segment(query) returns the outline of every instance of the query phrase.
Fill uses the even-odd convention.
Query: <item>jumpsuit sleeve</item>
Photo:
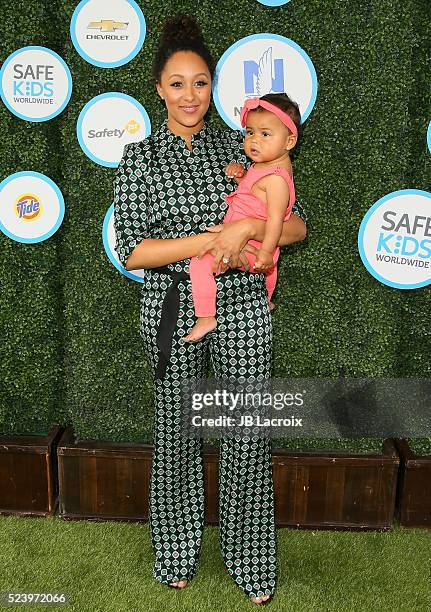
[[[127,259],[136,246],[145,238],[149,237],[149,200],[146,187],[144,174],[136,152],[136,143],[131,143],[124,146],[123,156],[117,169],[114,181],[114,225],[116,241],[115,249],[121,263],[125,267]]]
[[[239,130],[230,130],[230,137],[234,144],[234,150],[237,149],[235,157],[232,161],[236,161],[244,165],[244,166],[247,171],[252,162],[246,157],[243,148],[244,138],[244,134]],[[295,214],[299,216],[306,225],[307,223],[307,216],[305,211],[303,207],[296,201],[292,208],[292,214]]]

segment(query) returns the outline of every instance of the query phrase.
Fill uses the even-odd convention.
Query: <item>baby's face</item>
[[[296,139],[276,115],[266,110],[261,111],[250,111],[247,116],[246,132],[244,144],[244,149],[247,156],[255,162],[265,162],[277,160],[285,154],[287,150],[293,148],[296,142]]]

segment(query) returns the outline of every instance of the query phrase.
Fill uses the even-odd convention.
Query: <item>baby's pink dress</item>
[[[252,165],[238,187],[236,191],[225,197],[229,207],[222,223],[233,221],[247,217],[253,217],[267,221],[267,204],[252,192],[252,186],[261,178],[268,175],[277,174],[283,177],[289,185],[289,203],[283,221],[289,220],[295,200],[295,189],[293,179],[285,168],[277,167],[265,167],[257,169]],[[216,283],[212,271],[214,257],[210,252],[199,259],[193,257],[190,262],[189,271],[196,317],[202,317],[215,316],[216,310]],[[273,254],[274,267],[266,272],[266,284],[269,300],[275,288],[277,277],[277,270],[276,266],[281,248],[277,247]],[[244,253],[250,264],[250,272],[263,273],[253,269],[256,257],[253,253]],[[251,239],[248,243],[259,249],[262,243]]]

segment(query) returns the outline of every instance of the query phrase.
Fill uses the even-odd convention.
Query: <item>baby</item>
[[[236,191],[225,197],[229,207],[223,222],[233,221],[246,217],[253,217],[266,220],[264,239],[262,243],[252,240],[247,243],[259,249],[257,255],[244,252],[250,264],[250,272],[266,273],[266,284],[271,310],[273,306],[271,299],[277,280],[277,263],[280,251],[277,245],[281,235],[283,223],[290,217],[295,198],[295,190],[289,153],[296,145],[301,119],[298,105],[285,94],[268,94],[261,97],[246,100],[240,118],[242,127],[246,127],[244,150],[248,157],[254,162],[246,173],[239,164],[231,163],[226,169],[227,175],[235,178],[239,185]],[[216,328],[216,284],[212,271],[214,259],[212,254],[208,253],[200,258],[192,257],[189,268],[195,312],[198,321],[183,341],[196,341]],[[223,258],[223,264],[229,263],[229,258]]]

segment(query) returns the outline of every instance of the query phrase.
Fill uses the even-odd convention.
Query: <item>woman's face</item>
[[[168,114],[168,125],[172,132],[180,134],[184,132],[197,131],[202,127],[204,118],[210,104],[211,92],[211,76],[206,62],[197,54],[191,51],[178,51],[172,55],[165,65],[157,85],[157,91],[165,102]]]

